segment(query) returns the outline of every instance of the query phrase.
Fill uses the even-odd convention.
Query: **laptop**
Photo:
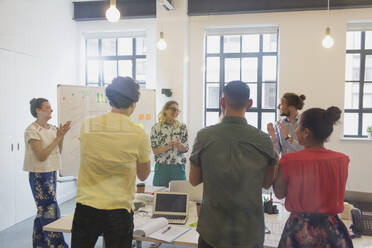
[[[188,214],[188,193],[168,192],[154,192],[154,200],[153,213],[152,218],[156,218],[163,217],[167,219],[170,224],[185,224],[187,220]]]

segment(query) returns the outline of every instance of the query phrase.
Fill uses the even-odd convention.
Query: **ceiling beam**
[[[117,0],[116,5],[119,10],[121,14],[121,19],[151,18],[156,17],[156,0]],[[73,2],[74,6],[74,21],[87,21],[102,20],[106,19],[105,17],[105,13],[108,8],[110,4],[109,1],[86,1],[82,2]]]
[[[188,0],[188,15],[194,16],[201,15],[237,14],[242,13],[258,13],[269,12],[292,11],[319,10],[327,10],[327,0],[227,0]],[[330,0],[330,8],[333,9],[366,8],[372,8],[372,0]]]

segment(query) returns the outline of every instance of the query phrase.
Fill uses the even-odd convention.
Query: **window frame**
[[[359,83],[359,103],[357,109],[350,109],[344,108],[344,113],[354,113],[358,114],[358,131],[357,135],[345,134],[345,129],[343,130],[343,134],[345,138],[367,138],[368,136],[363,134],[363,114],[370,113],[372,114],[372,108],[364,108],[363,104],[364,98],[364,87],[366,82],[372,84],[372,81],[365,81],[366,61],[366,55],[372,55],[372,49],[365,49],[365,44],[366,32],[371,30],[349,30],[346,32],[353,32],[357,31],[361,32],[361,45],[360,49],[346,49],[346,54],[345,58],[348,54],[360,54],[360,62],[359,81],[355,80],[345,80],[345,96],[346,94],[346,83]],[[346,62],[345,65],[346,67]],[[345,126],[345,121],[344,124]]]
[[[104,61],[116,61],[116,72],[118,77],[119,69],[119,61],[128,61],[128,60],[132,61],[132,76],[136,81],[137,64],[136,65],[137,59],[147,59],[146,54],[140,55],[137,54],[137,38],[141,38],[145,40],[145,36],[110,36],[106,37],[106,36],[100,37],[84,37],[85,51],[85,82],[86,86],[98,86],[102,87],[106,85],[104,77]],[[118,55],[118,38],[132,38],[132,55]],[[88,81],[88,60],[99,61],[98,82],[94,83]],[[115,48],[116,54],[113,56],[102,56],[102,39],[115,39]],[[88,40],[98,40],[98,56],[88,56]],[[137,81],[140,85],[142,89],[146,87],[146,81]]]
[[[207,122],[207,112],[218,112],[219,117],[221,113],[221,107],[219,103],[217,108],[207,108],[207,87],[211,84],[219,84],[219,100],[223,93],[223,88],[226,82],[225,81],[225,58],[240,58],[240,80],[242,77],[242,58],[257,58],[257,82],[246,82],[248,85],[253,84],[257,84],[257,102],[255,107],[252,107],[245,112],[247,113],[252,112],[257,114],[257,129],[266,130],[266,127],[262,128],[262,113],[275,113],[275,120],[277,120],[277,110],[276,112],[278,101],[278,66],[279,32],[260,32],[258,31],[254,33],[248,33],[250,35],[259,35],[259,52],[243,52],[243,37],[247,33],[226,34],[206,34],[204,40],[205,44],[204,61],[205,68],[204,73],[204,112],[203,125],[206,126]],[[263,60],[264,56],[276,56],[276,81],[262,81],[263,75]],[[263,83],[275,83],[275,104],[273,109],[262,108],[262,93]],[[219,57],[219,82],[207,82],[207,59],[210,57]],[[228,36],[231,35],[240,35],[240,53],[224,53],[224,36]],[[277,34],[276,51],[274,52],[263,52],[263,36],[266,34]],[[208,46],[207,37],[209,36],[219,36],[220,40],[220,47],[218,53],[208,53]]]

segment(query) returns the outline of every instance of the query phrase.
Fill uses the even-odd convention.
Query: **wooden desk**
[[[281,236],[282,231],[289,214],[285,209],[283,205],[278,204],[279,214],[277,215],[271,215],[265,214],[265,224],[271,232],[270,234],[265,234],[265,239],[264,246],[268,248],[277,247]],[[65,216],[43,227],[44,230],[49,231],[70,233],[72,228],[73,214]],[[177,245],[196,247],[198,246],[198,241],[199,235],[194,227],[192,229],[171,243]],[[362,236],[362,238],[353,239],[353,243],[355,248],[372,248],[372,236]],[[189,209],[189,217],[187,222],[187,226],[197,221],[196,208],[195,203],[190,202]],[[156,243],[160,243],[160,241],[144,237],[133,236],[133,239],[137,241],[137,246],[141,247],[141,242],[143,241]],[[352,221],[344,221],[345,225],[349,227]]]
[[[278,207],[281,214],[277,215],[269,215],[265,214],[265,219],[266,225],[272,233],[265,235],[265,247],[277,247],[278,243],[280,239],[282,230],[289,213],[285,211],[282,211],[283,207]],[[70,233],[72,228],[73,214],[65,216],[43,227],[43,229],[47,231],[63,232]],[[196,247],[198,246],[198,241],[199,235],[196,230],[196,228],[192,228],[192,229],[174,241],[173,240],[172,244],[185,246]],[[193,223],[197,222],[196,204],[190,201],[189,210],[189,215],[186,227]],[[134,236],[133,238],[137,243],[137,247],[141,247],[141,242],[143,241],[156,243],[160,243],[160,241],[144,237]],[[135,217],[134,225],[136,226],[136,219]]]
[[[57,220],[43,227],[43,230],[47,231],[58,232],[71,233],[73,218],[73,214],[69,214],[71,215],[64,216]],[[194,227],[192,229],[171,243],[177,245],[196,247],[198,246],[198,241],[199,235]],[[188,226],[193,223],[197,222],[196,204],[190,201],[189,206],[189,214],[187,222],[185,225]],[[157,243],[167,243],[163,242],[149,238],[137,236],[132,237],[137,243],[137,247],[141,248],[141,242],[143,241]],[[136,227],[136,213],[134,219],[134,226]],[[151,205],[149,210],[151,211]]]

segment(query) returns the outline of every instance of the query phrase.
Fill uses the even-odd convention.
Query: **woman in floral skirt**
[[[39,98],[30,100],[30,106],[31,114],[37,119],[27,127],[24,134],[25,142],[25,151],[24,170],[29,172],[29,180],[34,199],[37,207],[37,215],[34,221],[33,238],[33,248],[45,248],[49,247],[62,248],[68,247],[61,232],[47,232],[42,230],[44,226],[56,220],[60,217],[60,212],[56,197],[56,172],[60,167],[60,155],[63,145],[63,138],[70,128],[71,122],[67,122],[58,128],[52,125],[48,124],[53,111],[47,99]]]
[[[319,248],[326,247],[348,248],[353,247],[348,231],[344,224],[336,214],[343,212],[345,191],[348,172],[349,157],[342,153],[336,152],[325,148],[324,144],[333,131],[334,124],[339,120],[341,113],[340,109],[336,107],[331,107],[326,110],[318,108],[313,108],[306,111],[302,114],[299,125],[296,130],[296,135],[300,144],[304,146],[304,150],[283,155],[279,164],[279,173],[274,183],[274,189],[275,195],[279,198],[285,198],[285,207],[291,214],[284,228],[279,245],[280,248],[289,247],[315,247]]]

